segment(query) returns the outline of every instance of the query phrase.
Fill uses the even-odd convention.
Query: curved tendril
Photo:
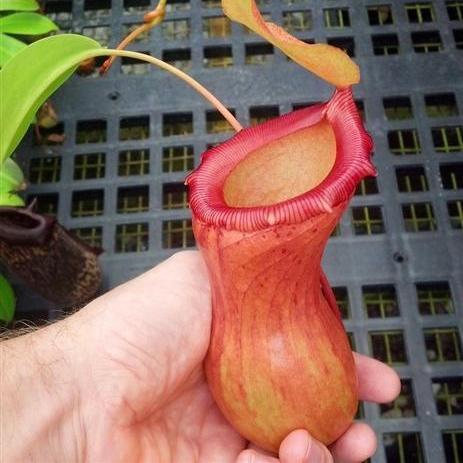
[[[215,107],[237,132],[242,130],[242,126],[229,110],[208,90],[202,85],[186,73],[167,63],[157,58],[138,52],[114,49],[104,49],[97,55],[102,56],[109,55],[122,57],[126,57],[139,60],[144,61],[159,67],[176,76],[187,83],[206,99]]]
[[[176,76],[186,82],[212,104],[222,115],[237,132],[242,130],[242,126],[228,109],[210,92],[203,86],[187,74],[173,66],[159,59],[138,52],[126,51],[125,48],[142,33],[149,30],[162,22],[165,15],[166,4],[167,0],[160,0],[155,9],[144,16],[144,23],[138,27],[122,40],[116,49],[112,49],[105,50],[105,55],[111,55],[102,65],[99,71],[100,75],[106,73],[109,69],[117,56],[123,56],[144,61],[159,67]],[[104,56],[102,52],[101,56]]]
[[[146,31],[150,30],[156,26],[161,23],[164,18],[165,14],[165,10],[166,0],[160,0],[158,4],[154,10],[144,15],[144,24],[139,26],[125,37],[115,49],[123,50],[139,36]],[[99,74],[102,75],[108,71],[115,59],[115,56],[112,56],[105,61],[101,66],[99,70]]]
[[[151,24],[143,24],[134,30],[126,37],[122,41],[117,47],[116,49],[121,50],[125,49],[128,45],[144,32],[148,30],[153,27]],[[110,68],[116,58],[117,57],[113,56],[104,61],[99,70],[99,74],[102,75],[106,73]]]

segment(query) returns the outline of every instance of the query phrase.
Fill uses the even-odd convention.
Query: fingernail
[[[327,463],[331,460],[327,456],[327,451],[325,447],[320,443],[314,439],[308,438],[307,444],[307,448],[304,459],[303,458],[303,463]]]

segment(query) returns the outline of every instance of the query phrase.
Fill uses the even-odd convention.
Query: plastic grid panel
[[[463,163],[463,152],[435,153],[431,132],[433,127],[461,126],[463,109],[462,52],[456,48],[453,31],[463,28],[462,20],[449,21],[444,1],[433,1],[434,22],[409,23],[404,5],[411,2],[367,0],[363,2],[330,0],[262,1],[261,9],[277,23],[282,24],[285,12],[311,10],[311,30],[295,33],[303,39],[324,42],[335,39],[354,39],[354,56],[362,71],[362,83],[355,88],[356,99],[363,102],[367,127],[374,139],[379,193],[354,196],[351,207],[380,206],[386,233],[371,235],[354,235],[351,208],[343,216],[337,236],[331,237],[323,263],[333,286],[348,288],[350,318],[345,321],[348,332],[352,333],[357,351],[371,354],[369,333],[401,330],[405,340],[407,363],[394,366],[403,378],[411,381],[417,417],[381,418],[378,405],[363,404],[364,418],[375,427],[382,444],[398,442],[393,433],[417,433],[424,460],[429,463],[459,460],[445,459],[442,432],[463,429],[462,415],[438,416],[432,379],[463,376],[463,362],[432,363],[427,360],[423,329],[456,327],[463,335],[463,248],[462,231],[450,228],[446,201],[463,199],[462,190],[442,189],[439,168],[448,163]],[[66,139],[61,146],[34,146],[31,133],[19,149],[27,173],[31,159],[55,155],[61,157],[60,182],[31,185],[27,194],[59,193],[58,216],[62,223],[71,228],[101,227],[103,244],[107,252],[102,256],[106,289],[140,273],[176,250],[163,248],[163,221],[188,219],[189,211],[180,209],[164,210],[162,200],[163,185],[182,182],[186,172],[162,172],[163,149],[175,146],[193,146],[196,166],[201,153],[209,146],[224,139],[232,133],[208,134],[206,128],[206,112],[211,108],[187,87],[158,70],[150,69],[143,75],[123,75],[119,59],[105,78],[75,77],[53,98],[64,123]],[[230,36],[209,39],[203,36],[202,18],[221,15],[220,8],[204,8],[199,0],[190,0],[190,9],[168,12],[168,19],[188,19],[191,30],[187,38],[166,41],[162,36],[162,27],[152,31],[147,41],[138,42],[131,48],[161,57],[166,50],[189,49],[191,58],[190,73],[220,97],[226,106],[234,109],[237,117],[245,126],[250,123],[250,107],[275,106],[281,114],[291,111],[294,106],[328,99],[331,92],[328,86],[288,61],[277,49],[263,65],[246,65],[245,46],[264,43],[258,36],[245,33],[240,25],[232,24]],[[85,14],[83,0],[73,0],[71,18],[63,22],[63,28],[80,33],[86,27],[107,26],[94,33],[109,32],[109,45],[114,47],[120,39],[125,26],[140,22],[143,11],[131,14],[124,13],[123,0],[112,0],[112,9],[91,19]],[[449,282],[455,313],[424,316],[419,313],[416,283]],[[363,305],[362,287],[394,285],[400,316],[388,318],[368,318]],[[400,205],[423,202],[432,204],[438,230],[414,233],[406,232]],[[116,253],[116,230],[135,223],[148,224],[147,250],[137,253]],[[96,189],[104,191],[104,216],[71,218],[73,192]],[[149,211],[124,214],[116,214],[118,189],[149,184]],[[74,181],[74,159],[78,154],[105,152],[104,177]],[[120,151],[149,149],[149,171],[140,176],[118,176],[118,160]],[[392,155],[388,145],[388,131],[417,129],[422,152],[415,155]],[[428,191],[398,192],[395,168],[423,167],[429,183]],[[424,94],[454,93],[460,116],[427,117]],[[119,141],[119,125],[122,118],[149,116],[149,139]],[[102,120],[106,122],[106,142],[75,144],[77,121]],[[193,132],[185,135],[162,136],[164,114],[191,113],[193,117]],[[411,32],[439,31],[443,46],[441,52],[421,54],[414,53]],[[383,97],[410,97],[414,118],[388,120],[384,114]],[[234,65],[225,68],[205,68],[203,61],[204,47],[231,46]],[[397,34],[400,46],[399,55],[377,57],[373,52],[372,35]],[[349,9],[350,27],[325,28],[323,8],[345,8]],[[370,26],[366,7],[385,4],[392,6],[393,24]],[[391,446],[381,444],[372,462],[423,461],[411,453],[391,452]],[[28,293],[22,293],[22,308],[53,309],[51,305]]]

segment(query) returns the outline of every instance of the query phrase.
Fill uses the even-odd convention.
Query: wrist
[[[74,323],[67,319],[23,336],[0,343],[1,378],[0,385],[1,404],[0,425],[0,461],[79,461],[85,438],[82,432],[76,428],[80,422],[80,403],[81,399],[79,375],[82,341]]]

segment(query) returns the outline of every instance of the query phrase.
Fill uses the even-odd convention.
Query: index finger
[[[401,385],[399,377],[395,371],[385,364],[372,358],[354,352],[354,358],[357,370],[359,386],[359,399],[379,403],[385,403],[390,402],[396,398],[399,394],[401,389]]]

